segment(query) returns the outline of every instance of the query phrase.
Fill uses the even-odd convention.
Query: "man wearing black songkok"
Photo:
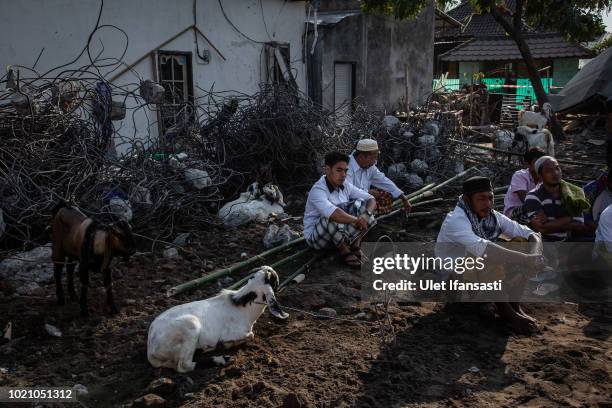
[[[489,179],[484,177],[472,177],[464,182],[462,194],[459,198],[455,209],[446,216],[437,238],[436,249],[436,256],[443,259],[450,258],[456,259],[470,257],[484,258],[490,263],[504,266],[509,265],[518,265],[527,271],[539,271],[544,265],[541,236],[527,227],[516,222],[493,209],[493,188]],[[495,302],[497,312],[515,332],[528,334],[538,330],[537,321],[523,311],[518,302],[507,302]],[[519,239],[534,242],[534,254],[529,254],[507,249],[495,243],[502,234],[510,239]],[[527,277],[521,277],[518,286],[515,281],[515,293],[521,291],[524,286]],[[448,279],[453,272],[460,273],[453,270],[444,270],[439,278]]]

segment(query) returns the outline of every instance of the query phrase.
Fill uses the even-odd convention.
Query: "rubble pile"
[[[384,117],[383,128],[379,132],[377,137],[382,147],[379,167],[402,188],[409,192],[428,184],[448,178],[465,169],[462,157],[465,147],[452,143],[449,139],[462,137],[461,112],[452,112],[438,110],[426,106],[418,110],[410,113],[404,123],[391,116]]]
[[[460,146],[449,143],[449,138],[461,135],[461,116],[431,104],[410,113],[404,123],[392,115],[384,118],[357,105],[349,111],[342,109],[342,114],[326,110],[295,90],[283,85],[263,85],[255,95],[201,91],[201,96],[181,106],[172,106],[175,119],[173,126],[158,126],[164,131],[160,136],[150,130],[158,128],[157,116],[164,120],[168,114],[161,102],[162,86],[149,80],[121,86],[108,83],[92,66],[88,70],[64,71],[55,77],[45,77],[24,68],[9,68],[8,74],[0,79],[0,153],[0,193],[2,197],[0,232],[14,243],[38,244],[46,233],[53,207],[61,200],[72,202],[88,215],[103,219],[120,216],[130,221],[139,234],[157,239],[173,237],[179,231],[195,231],[211,223],[222,224],[217,215],[222,204],[235,198],[255,181],[262,186],[272,183],[280,188],[290,208],[297,208],[312,184],[323,173],[323,155],[332,150],[351,152],[359,138],[373,137],[382,145],[381,168],[392,173],[401,186],[409,190],[454,174],[462,168]],[[148,134],[124,129],[124,123],[145,112]]]

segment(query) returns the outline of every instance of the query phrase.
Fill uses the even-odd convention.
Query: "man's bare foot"
[[[497,310],[500,316],[514,333],[529,335],[539,332],[539,328],[536,321],[534,319],[518,313],[510,304],[505,302],[504,303],[496,303]]]
[[[511,302],[510,304],[513,309],[519,314],[522,316],[531,320],[537,324],[537,320],[526,313],[522,308],[519,302]]]

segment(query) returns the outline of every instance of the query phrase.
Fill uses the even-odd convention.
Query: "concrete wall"
[[[96,22],[100,5],[100,0],[26,0],[22,1],[3,1],[0,16],[0,70],[9,65],[24,65],[30,68],[44,46],[45,49],[35,69],[41,73],[73,60],[82,50]],[[199,89],[219,91],[237,91],[249,94],[258,91],[258,84],[266,79],[263,44],[247,40],[233,28],[223,16],[218,0],[197,0],[197,26],[225,57],[225,62],[202,37],[198,38],[200,50],[210,50],[211,62],[206,65],[195,56],[194,30],[189,30],[165,46],[160,50],[193,52],[193,76],[195,98],[204,95]],[[100,58],[110,57],[119,58],[127,45],[123,62],[130,64],[194,23],[193,0],[106,0],[99,24],[112,24],[124,30],[129,40],[118,30],[109,27],[99,30],[91,40],[90,54],[95,57],[103,50]],[[222,0],[223,7],[229,19],[247,36],[259,42],[276,41],[290,43],[291,67],[299,87],[306,90],[305,66],[302,60],[302,42],[304,33],[305,1],[263,0],[253,0]],[[113,123],[122,137],[157,138],[156,114],[147,107],[128,112],[125,121]],[[142,78],[154,78],[153,59],[148,57],[134,67]],[[138,82],[137,76],[127,72],[114,83],[118,85]],[[77,61],[64,69],[87,65],[89,61],[86,53]],[[128,108],[135,108],[135,101],[127,99]],[[55,71],[49,75],[55,75],[60,71]],[[102,69],[102,75],[109,69]]]
[[[311,77],[319,81],[320,98],[315,91],[312,98],[333,110],[334,102],[334,62],[355,62],[355,94],[359,101],[374,109],[390,111],[398,108],[399,100],[406,95],[406,68],[408,73],[409,100],[416,103],[423,102],[431,92],[433,68],[434,10],[431,5],[413,21],[399,21],[391,17],[385,17],[362,14],[348,17],[332,27],[320,27],[319,40],[317,44],[319,53],[308,58],[320,56],[320,79]]]
[[[569,81],[579,70],[579,59],[575,58],[566,58],[562,59],[555,59],[553,62],[553,86],[565,86]]]

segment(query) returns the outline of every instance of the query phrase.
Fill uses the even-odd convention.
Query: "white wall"
[[[5,74],[4,70],[7,65],[22,65],[31,67],[44,46],[44,51],[36,67],[37,72],[42,73],[72,60],[81,52],[96,22],[101,0],[0,0],[0,77]],[[200,50],[210,50],[211,60],[209,64],[202,64],[196,56],[193,30],[188,31],[165,46],[160,50],[192,52],[194,89],[196,99],[204,94],[198,88],[219,91],[234,91],[251,94],[258,90],[258,84],[265,80],[263,44],[252,42],[240,35],[226,20],[221,11],[218,0],[197,0],[197,26],[226,58],[225,62],[202,37],[198,38]],[[127,64],[131,64],[193,23],[193,0],[105,0],[100,25],[111,24],[123,29],[129,38],[126,55],[122,59]],[[292,71],[301,90],[305,90],[306,83],[304,66],[302,62],[302,40],[304,32],[305,1],[263,0],[221,0],[228,17],[242,32],[256,41],[265,42],[273,41],[290,43]],[[138,138],[157,137],[157,126],[147,127],[147,115],[150,123],[156,120],[155,112],[141,108],[135,111],[133,121],[130,109],[124,121],[113,123],[122,137],[131,137],[136,132]],[[119,58],[126,44],[125,37],[115,28],[101,28],[91,40],[90,54],[95,57],[103,49],[102,58]],[[152,58],[146,58],[134,67],[142,78],[154,78]],[[127,73],[113,83],[117,85],[133,84],[138,82],[137,76]],[[86,52],[71,68],[86,66],[89,62]],[[135,101],[129,99],[127,109],[134,108]],[[55,70],[50,76],[55,77],[61,70]],[[109,69],[102,69],[102,74],[107,73]]]

